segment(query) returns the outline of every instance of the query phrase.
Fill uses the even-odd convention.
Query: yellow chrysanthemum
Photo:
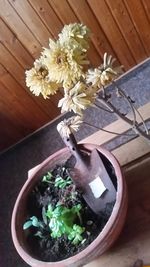
[[[108,56],[106,52],[104,55],[104,59],[103,63],[100,67],[93,69],[88,70],[87,76],[86,79],[87,83],[91,83],[93,85],[91,86],[98,87],[104,86],[106,85],[113,81],[117,76],[123,72],[122,70],[122,66],[120,66],[114,67],[113,65],[116,60],[117,59],[112,58],[112,55]]]
[[[74,83],[75,83],[80,79],[83,74],[82,67],[83,69],[82,65],[89,63],[85,60],[84,56],[85,57],[81,52],[81,51],[74,49],[68,44],[68,46],[64,46],[57,42],[50,40],[49,49],[45,48],[42,54],[43,56],[43,61],[46,66],[47,66],[48,70],[48,76],[50,81],[57,81],[57,83],[62,83],[64,87],[69,87]]]
[[[78,130],[83,121],[81,116],[72,116],[71,118],[67,119],[65,119],[62,121],[57,125],[57,129],[61,136],[63,137],[67,136],[68,138],[70,134],[75,131],[79,131]]]
[[[84,25],[79,23],[75,23],[73,24],[65,25],[62,31],[59,35],[59,40],[61,44],[65,44],[69,41],[70,43],[71,41],[74,46],[78,46],[78,48],[85,52],[89,47],[89,40],[90,30]]]
[[[55,94],[59,87],[59,86],[60,85],[55,82],[49,82],[48,75],[48,70],[46,66],[44,65],[43,64],[41,59],[35,61],[34,66],[32,69],[26,71],[26,84],[30,89],[30,90],[34,95],[39,96],[41,93],[45,99],[48,98],[49,95],[51,95]]]
[[[65,91],[65,93],[64,98],[61,99],[58,104],[58,107],[61,107],[61,112],[72,111],[75,113],[82,114],[82,110],[84,110],[94,102],[96,96],[95,94],[95,90],[92,89],[94,88],[87,88],[86,85],[81,82],[78,82],[72,89],[68,90]]]

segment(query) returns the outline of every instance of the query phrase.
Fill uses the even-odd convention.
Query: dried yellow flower
[[[72,44],[73,45],[83,51],[86,52],[89,47],[89,40],[90,30],[84,25],[79,23],[75,23],[73,24],[65,25],[62,31],[59,35],[59,40],[61,44],[66,44],[67,42],[71,42]]]
[[[87,88],[85,84],[81,82],[79,82],[75,84],[75,85],[72,89],[68,90],[65,91],[65,93],[64,98],[61,99],[58,104],[58,107],[61,107],[61,112],[72,111],[75,113],[82,114],[82,110],[84,110],[94,102],[96,96],[95,94],[95,90],[92,88],[91,87]]]
[[[112,55],[107,55],[107,53],[105,53],[104,56],[103,64],[97,68],[93,69],[89,69],[87,73],[86,79],[87,83],[91,83],[93,85],[91,86],[98,87],[104,86],[106,85],[113,81],[117,76],[123,72],[122,70],[122,66],[113,66],[116,59],[111,56]]]
[[[59,88],[59,84],[58,84],[55,82],[49,82],[48,75],[48,71],[47,67],[43,64],[41,59],[34,61],[34,66],[32,69],[28,70],[25,72],[26,76],[26,84],[30,89],[30,90],[34,95],[39,96],[41,93],[45,99],[48,98],[49,95],[52,95],[56,93],[56,92]]]
[[[67,137],[65,136],[70,137],[68,136],[72,133],[70,132],[78,131],[79,128],[83,121],[81,116],[72,116],[71,118],[67,119],[65,119],[62,121],[57,125],[57,129],[60,134],[63,137]]]
[[[96,69],[89,69],[86,76],[86,81],[88,84],[91,83],[93,87],[94,85],[95,89],[97,87],[101,87],[101,79],[102,71],[98,68],[94,68]]]
[[[64,87],[69,87],[74,83],[75,83],[80,79],[83,74],[82,67],[83,64],[87,64],[87,62],[84,56],[81,52],[81,51],[75,49],[70,45],[68,43],[68,46],[62,45],[58,42],[53,42],[55,41],[50,40],[49,47],[51,48],[47,49],[45,48],[42,54],[43,56],[43,62],[46,66],[48,70],[48,76],[50,81],[57,81],[57,83],[62,83]]]
[[[94,69],[89,69],[85,74],[85,65],[89,64],[87,57],[87,51],[89,47],[89,39],[90,31],[85,25],[78,23],[65,25],[61,32],[57,41],[49,40],[49,48],[44,48],[41,57],[34,62],[34,67],[26,72],[26,85],[30,88],[31,92],[37,96],[41,94],[46,98],[56,93],[58,89],[63,87],[64,91],[64,97],[58,102],[58,107],[61,107],[61,112],[73,111],[75,113],[82,115],[83,111],[94,103],[98,92],[101,87],[103,87],[113,81],[118,75],[122,73],[122,66],[114,66],[115,59],[110,55],[104,54],[103,64]],[[71,130],[77,130],[82,121],[80,116],[75,116],[60,123],[58,127],[63,133],[69,135]]]

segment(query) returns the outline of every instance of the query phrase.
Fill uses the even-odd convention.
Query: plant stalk
[[[108,133],[120,136],[125,135],[123,136],[128,136],[132,137],[136,135],[135,134],[121,133],[119,133],[107,130],[103,128],[99,127],[96,126],[89,123],[85,121],[83,121],[83,123],[92,128],[94,128]]]
[[[137,123],[134,124],[133,121],[123,115],[112,103],[108,101],[104,98],[101,98],[100,96],[101,103],[102,103],[106,106],[118,116],[116,117],[118,117],[124,121],[129,125],[131,126],[131,127],[135,132],[137,134],[141,136],[149,142],[150,142],[150,135],[147,135],[147,133],[143,132],[139,127]]]
[[[136,117],[136,113],[138,114],[142,121],[143,125],[145,129],[146,134],[148,135],[149,133],[148,129],[146,125],[142,116],[136,107],[135,108],[134,101],[128,96],[127,96],[125,92],[117,85],[115,81],[112,82],[112,83],[115,87],[117,90],[117,91],[121,97],[122,97],[126,100],[130,107],[132,111],[133,115],[133,123],[134,125],[137,124]]]

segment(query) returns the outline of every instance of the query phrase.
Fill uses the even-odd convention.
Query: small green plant
[[[82,207],[77,197],[76,187],[73,183],[68,171],[68,169],[64,166],[57,166],[57,169],[50,171],[43,175],[41,181],[47,184],[46,188],[56,187],[60,189],[59,199],[55,204],[51,205],[51,203],[45,206],[42,205],[41,216],[42,218],[38,219],[36,216],[32,216],[29,220],[24,223],[23,228],[25,230],[33,226],[36,230],[34,235],[42,239],[46,238],[59,238],[65,236],[75,245],[84,242],[83,235],[85,228],[81,226],[82,224],[81,211]]]
[[[51,172],[47,172],[44,176],[43,175],[42,182],[51,183],[52,183],[51,180],[53,176]]]
[[[32,216],[29,220],[24,223],[23,228],[25,230],[31,227],[31,226],[39,228],[43,228],[44,226],[43,222],[39,221],[37,217],[36,216]]]
[[[74,222],[77,217],[81,218],[80,214],[81,206],[82,205],[78,204],[70,209],[60,205],[53,209],[51,205],[49,205],[47,210],[46,215],[50,220],[49,225],[50,230],[51,228],[51,235],[53,238],[57,238],[62,236],[63,235],[67,235],[68,239],[73,241],[71,242],[75,245],[83,241],[83,238],[81,234],[84,232],[85,228],[78,225],[74,224]]]
[[[68,236],[68,239],[71,240],[74,245],[76,245],[81,242],[83,243],[85,240],[84,238],[83,240],[82,233],[84,232],[85,228],[75,224],[74,223],[73,227],[70,232]]]
[[[47,209],[46,211],[44,207],[42,210],[42,215],[43,221],[37,220],[39,219],[35,216],[31,217],[28,221],[24,223],[23,228],[25,230],[31,227],[36,227],[37,231],[35,235],[41,238],[43,238],[43,232],[44,228],[48,225],[50,232],[51,237],[54,238],[58,238],[62,236],[62,235],[66,235],[70,241],[71,240],[74,245],[78,245],[77,244],[82,242],[83,240],[82,234],[85,230],[85,228],[80,226],[81,225],[74,224],[74,223],[78,216],[79,220],[81,220],[80,212],[81,208],[81,205],[79,204],[69,209],[61,205],[59,205],[55,208],[53,209],[51,205],[52,204],[49,204]]]
[[[64,179],[60,176],[58,176],[55,180],[55,187],[57,187],[61,189],[62,189],[71,184],[72,184],[72,181],[70,176],[69,176],[65,179]]]
[[[59,188],[62,189],[66,188],[68,185],[72,184],[72,181],[70,176],[68,174],[66,177],[67,171],[68,170],[64,167],[62,167],[61,172],[62,170],[62,175],[57,175],[55,179],[54,178],[53,174],[50,172],[48,172],[43,176],[42,181],[43,182],[50,184],[54,184],[54,186]],[[53,179],[54,181],[51,180]]]
[[[45,231],[47,226],[48,222],[46,214],[45,206],[44,208],[43,206],[42,211],[42,221],[37,218],[36,216],[32,216],[29,220],[24,223],[23,228],[25,230],[31,227],[33,227],[37,228],[37,232],[33,235],[40,237],[40,238],[44,238],[45,236],[44,231],[45,233],[48,231]]]

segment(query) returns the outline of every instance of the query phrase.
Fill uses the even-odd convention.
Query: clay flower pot
[[[64,163],[71,156],[69,149],[65,148],[57,152],[48,158],[41,164],[37,168],[26,182],[20,192],[16,202],[14,208],[12,216],[11,228],[13,241],[17,251],[24,261],[31,266],[40,267],[68,267],[66,266],[73,267],[82,266],[86,264],[92,260],[106,251],[112,245],[119,235],[121,231],[124,224],[126,215],[127,207],[127,197],[126,184],[119,165],[117,161],[113,155],[108,151],[101,147],[89,144],[80,145],[80,149],[87,151],[91,151],[95,148],[99,150],[111,163],[114,168],[117,179],[117,188],[116,201],[111,215],[108,221],[103,229],[97,237],[92,243],[79,253],[71,257],[61,261],[53,262],[44,262],[37,259],[33,257],[28,246],[26,242],[25,235],[22,227],[26,219],[27,213],[27,209],[26,205],[29,194],[34,187],[38,180],[44,173],[50,169],[54,168],[56,164]]]

